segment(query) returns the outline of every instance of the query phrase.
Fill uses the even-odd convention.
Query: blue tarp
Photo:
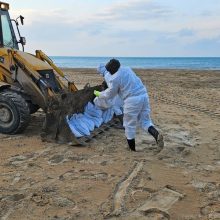
[[[77,137],[81,137],[90,135],[90,132],[94,130],[95,127],[99,127],[103,124],[101,123],[106,123],[110,121],[113,117],[114,113],[114,109],[112,108],[110,108],[106,110],[102,110],[97,107],[90,102],[89,102],[85,108],[84,114],[80,113],[81,114],[74,114],[70,117],[67,116],[66,120],[73,134]]]

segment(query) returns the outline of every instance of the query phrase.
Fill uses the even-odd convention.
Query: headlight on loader
[[[9,4],[0,2],[0,6],[1,10],[9,10]]]

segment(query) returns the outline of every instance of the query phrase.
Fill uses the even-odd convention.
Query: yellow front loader
[[[20,36],[19,28],[18,27],[20,21],[23,24],[24,17],[20,16],[15,20],[11,19],[8,12],[9,8],[9,4],[0,2],[0,133],[11,134],[21,133],[28,126],[30,119],[30,115],[35,112],[40,108],[43,109],[46,115],[42,137],[46,140],[56,140],[64,142],[69,142],[75,139],[65,122],[65,117],[74,113],[82,112],[86,104],[94,98],[93,93],[94,88],[101,89],[101,86],[90,88],[89,87],[79,91],[78,90],[73,82],[69,81],[63,72],[41,51],[37,50],[35,55],[24,52],[24,46],[26,42],[25,38]],[[13,26],[13,21],[17,28],[20,39],[17,41]],[[21,44],[23,51],[19,51],[19,44]]]

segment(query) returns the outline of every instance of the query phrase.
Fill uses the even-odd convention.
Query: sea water
[[[187,69],[210,70],[220,70],[220,57],[114,57],[120,61],[123,66],[130,66],[131,68],[135,68],[158,69]],[[101,63],[106,63],[113,57],[82,57],[60,56],[52,56],[50,57],[56,65],[62,68],[95,68]]]

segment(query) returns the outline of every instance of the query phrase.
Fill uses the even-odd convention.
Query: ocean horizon
[[[220,70],[220,57],[114,57],[120,60],[122,66],[130,66],[131,68],[156,69],[181,69],[204,70]],[[106,63],[113,57],[99,57],[67,56],[50,56],[54,63],[61,68],[96,68],[101,63]]]

